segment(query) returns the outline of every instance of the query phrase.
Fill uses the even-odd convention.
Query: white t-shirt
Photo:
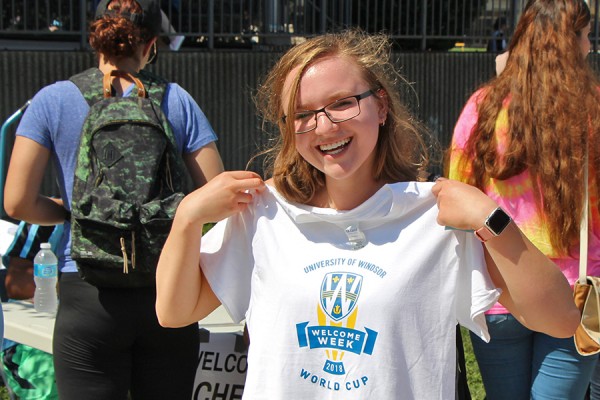
[[[409,182],[386,185],[359,207],[349,211],[317,208],[289,203],[272,188],[257,196],[246,211],[219,223],[201,240],[201,265],[213,290],[236,322],[246,318],[251,342],[248,357],[248,371],[244,394],[245,399],[446,399],[454,397],[456,364],[455,327],[457,321],[488,341],[483,312],[492,306],[500,294],[488,276],[481,245],[472,233],[444,228],[436,223],[437,209],[430,183]]]

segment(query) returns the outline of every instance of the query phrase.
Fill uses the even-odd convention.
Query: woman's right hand
[[[188,325],[203,318],[215,309],[220,303],[201,271],[199,245],[201,241],[203,224],[219,221],[244,210],[253,199],[253,193],[263,192],[266,188],[265,183],[257,173],[246,171],[230,171],[221,173],[209,181],[205,185],[186,196],[179,205],[169,236],[163,247],[157,269],[157,291],[156,310],[159,323],[165,327],[179,327]]]
[[[179,205],[176,216],[177,219],[186,219],[189,224],[203,224],[217,222],[244,210],[253,199],[255,193],[261,193],[266,189],[266,185],[259,175],[250,171],[227,171],[218,175],[203,186],[186,196]]]

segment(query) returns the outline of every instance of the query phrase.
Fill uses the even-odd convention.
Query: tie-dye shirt
[[[483,190],[500,205],[513,219],[530,241],[559,266],[571,285],[578,279],[579,269],[579,258],[557,256],[551,245],[547,228],[543,224],[535,204],[530,174],[527,170],[506,180],[490,179]],[[481,90],[472,95],[462,111],[454,130],[449,159],[449,178],[465,182],[472,173],[470,164],[465,167],[461,162],[464,155],[464,149],[472,131],[477,122],[477,105],[482,96]],[[588,275],[600,276],[600,218],[597,207],[592,207],[589,223],[591,227],[591,233],[589,237],[588,262]],[[508,125],[508,101],[506,101],[497,118],[495,128],[495,137],[500,155],[506,151]],[[494,314],[500,314],[509,312],[498,303],[487,313]],[[598,205],[598,199],[594,195],[590,199],[590,205]],[[575,255],[580,254],[577,246],[570,252]]]

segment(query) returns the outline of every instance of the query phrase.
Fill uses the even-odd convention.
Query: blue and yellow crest
[[[320,299],[322,310],[334,321],[339,321],[349,315],[355,307],[361,290],[363,277],[361,275],[350,273],[329,273],[325,275],[321,288]]]

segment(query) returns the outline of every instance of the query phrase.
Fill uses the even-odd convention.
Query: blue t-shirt
[[[17,129],[16,135],[29,138],[49,149],[56,167],[59,189],[66,208],[70,210],[74,171],[81,132],[89,107],[78,88],[71,81],[60,81],[43,88],[35,95],[23,116]],[[175,83],[169,83],[162,106],[163,111],[171,123],[179,151],[183,154],[193,152],[218,139],[206,117],[189,93]],[[59,259],[59,269],[63,272],[77,272],[76,264],[70,258],[70,222],[65,222],[63,238],[56,252]],[[132,84],[124,94],[126,96],[132,91]]]

